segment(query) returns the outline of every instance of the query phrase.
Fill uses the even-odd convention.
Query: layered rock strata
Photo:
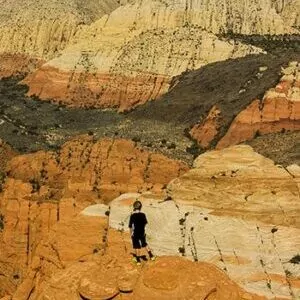
[[[40,1],[35,1],[29,0],[23,1],[1,0],[0,25],[0,78],[6,76],[14,75],[21,72],[26,73],[33,70],[31,67],[27,68],[27,64],[37,60],[40,63],[57,55],[69,43],[81,24],[88,24],[105,14],[110,12],[119,6],[117,0],[102,0],[81,2],[76,0],[71,0],[62,2]],[[15,57],[12,64],[11,56]],[[10,68],[11,63],[13,68]]]
[[[207,116],[203,122],[199,122],[199,123],[193,126],[189,133],[192,138],[197,141],[200,146],[205,149],[209,147],[212,141],[214,140],[218,133],[220,128],[221,111],[215,106],[213,106],[213,107],[209,112]]]
[[[42,99],[49,99],[53,102],[82,107],[115,107],[122,111],[130,109],[136,106],[157,98],[168,91],[172,77],[178,75],[187,70],[197,69],[206,64],[231,58],[242,57],[248,54],[260,53],[262,51],[257,48],[239,43],[222,41],[212,34],[205,32],[201,28],[190,25],[185,27],[152,29],[142,28],[133,29],[115,24],[117,18],[113,13],[108,20],[101,20],[78,35],[78,42],[64,51],[60,57],[49,62],[27,77],[23,82],[29,86],[29,95],[36,95]]]
[[[148,152],[135,147],[134,142],[123,140],[107,140],[93,141],[92,137],[80,137],[65,144],[58,153],[50,152],[41,152],[13,157],[6,167],[7,175],[0,198],[0,211],[3,218],[3,226],[0,237],[1,264],[0,262],[1,277],[0,294],[12,293],[16,287],[26,276],[26,268],[32,263],[39,241],[50,234],[52,228],[57,222],[61,223],[77,216],[80,211],[91,204],[106,202],[125,192],[151,190],[160,192],[170,180],[182,174],[188,169],[186,165],[178,161],[174,161],[158,154]],[[65,237],[60,241],[63,243],[69,237]]]
[[[147,215],[149,223],[147,231],[147,236],[150,244],[154,249],[155,253],[162,255],[181,255],[196,261],[204,261],[212,263],[221,268],[234,280],[247,290],[265,296],[269,299],[297,299],[300,295],[300,268],[296,259],[300,248],[299,220],[298,216],[300,211],[299,178],[300,167],[296,165],[285,168],[276,165],[270,160],[256,153],[248,146],[235,146],[219,151],[208,152],[198,157],[194,164],[194,168],[179,178],[172,181],[168,186],[168,196],[163,200],[148,194],[140,195],[136,194],[122,195],[111,203],[110,226],[119,230],[126,230],[131,203],[138,197],[143,203],[143,208]]]
[[[2,293],[14,294],[13,299],[17,300],[26,299],[79,299],[79,295],[87,299],[102,298],[138,299],[143,295],[147,295],[148,299],[169,299],[176,294],[183,298],[196,299],[263,299],[297,299],[299,295],[299,282],[300,270],[296,260],[300,243],[299,236],[299,209],[300,166],[294,165],[285,169],[256,153],[248,146],[235,146],[219,151],[208,152],[195,159],[194,168],[171,182],[167,188],[167,196],[163,199],[150,193],[138,194],[125,194],[112,201],[109,206],[99,204],[86,207],[79,215],[71,212],[59,214],[61,218],[57,224],[55,219],[52,225],[43,226],[45,233],[34,247],[30,246],[31,253],[23,272],[6,264],[6,270],[14,271],[12,278],[4,277]],[[208,265],[198,262],[194,263],[171,257],[158,257],[157,262],[152,264],[145,263],[144,268],[137,268],[129,263],[131,248],[127,225],[132,203],[137,199],[141,200],[148,219],[147,234],[148,241],[156,254],[183,256],[192,260],[213,263],[225,272],[221,272]],[[225,277],[225,273],[245,288],[247,292],[239,288]],[[14,189],[16,198],[21,199],[21,193],[25,194],[24,188]],[[21,219],[16,223],[9,218],[8,225],[18,229]],[[16,207],[15,212],[11,209],[6,211],[12,216],[23,210]],[[11,285],[13,280],[19,282],[16,293]],[[44,210],[44,218],[51,215],[48,210]],[[2,236],[12,236],[8,232]],[[252,292],[263,296],[256,296]]]
[[[300,5],[299,1],[295,0],[291,0],[287,1],[279,0],[281,1],[277,1],[280,3],[277,8],[278,11],[284,20],[288,21],[287,22],[286,24],[299,30],[300,28]]]
[[[260,50],[230,42],[222,42],[214,36],[207,33],[222,34],[233,33],[246,34],[279,34],[300,33],[296,28],[299,17],[296,0],[282,3],[259,0],[237,2],[232,0],[196,1],[187,2],[182,0],[176,1],[125,1],[125,5],[115,9],[121,4],[114,0],[81,2],[70,0],[65,4],[26,1],[25,5],[19,1],[3,0],[4,10],[0,16],[0,49],[2,64],[0,76],[11,76],[11,70],[6,67],[10,62],[10,55],[16,55],[15,65],[18,72],[30,72],[33,68],[26,68],[26,60],[37,59],[39,63],[57,56],[62,52],[62,56],[46,64],[35,74],[27,78],[25,82],[30,85],[30,95],[35,94],[44,99],[48,98],[63,102],[70,105],[95,107],[118,107],[122,110],[131,108],[148,100],[155,99],[168,90],[171,77],[177,75],[186,70],[195,69],[211,62],[258,52]],[[101,18],[97,20],[101,15],[109,13]]]
[[[217,143],[217,148],[222,148],[248,140],[252,139],[257,135],[261,135],[269,133],[300,130],[300,66],[298,62],[291,62],[288,68],[282,69],[283,75],[279,84],[274,88],[267,91],[262,100],[255,100],[244,110],[237,115],[224,137]]]

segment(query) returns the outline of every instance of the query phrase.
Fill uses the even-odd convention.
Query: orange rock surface
[[[0,138],[0,171],[4,171],[6,167],[7,162],[14,156],[16,155],[15,151],[8,145],[3,141]]]
[[[24,75],[35,70],[37,68],[41,66],[45,61],[41,59],[31,57],[27,55],[23,54],[9,54],[1,53],[0,56],[0,79],[6,77],[14,76],[19,75]]]
[[[103,250],[91,253],[92,248],[88,249],[85,257],[73,255],[73,262],[63,266],[55,265],[54,257],[65,249],[66,253],[72,253],[72,247],[85,246],[77,243],[84,238],[77,237],[74,242],[60,249],[55,248],[56,254],[53,249],[41,248],[35,261],[29,268],[28,275],[12,298],[16,300],[39,299],[103,299],[178,299],[243,300],[262,300],[266,298],[254,295],[245,291],[227,277],[227,275],[211,264],[189,261],[180,257],[166,256],[159,257],[155,262],[145,262],[142,267],[136,266],[130,262],[130,256],[129,235],[109,229],[107,243],[97,246]],[[89,235],[97,239],[95,228],[105,233],[105,218],[91,217],[95,219],[90,220],[86,216],[82,224],[86,223],[91,225],[79,228],[82,236]],[[44,247],[52,248],[57,245],[61,235],[68,236],[74,229],[74,220],[70,220],[65,226],[58,225],[54,235],[45,243]],[[91,241],[87,240],[86,245],[92,245]],[[47,257],[48,263],[44,258]]]
[[[138,104],[142,104],[152,99],[156,99],[168,90],[171,77],[162,75],[148,74],[136,75],[132,77],[124,75],[103,73],[92,73],[66,72],[50,66],[45,65],[36,72],[27,76],[23,83],[30,84],[29,96],[36,95],[43,99],[51,99],[54,103],[58,103],[62,102],[67,105],[77,107],[111,108],[116,107],[121,111],[127,110],[133,108]]]
[[[213,139],[215,138],[218,132],[218,130],[220,126],[219,122],[221,111],[215,106],[213,106],[205,120],[199,124],[194,125],[194,126],[189,132],[192,138],[195,139],[202,148],[208,148]]]
[[[0,272],[2,274],[0,288],[0,296],[13,292],[25,277],[27,268],[32,262],[37,249],[38,242],[50,234],[53,227],[58,221],[61,225],[77,215],[80,211],[91,204],[107,202],[124,192],[150,190],[154,192],[160,192],[165,185],[172,179],[185,172],[188,168],[185,164],[167,158],[162,155],[145,151],[136,147],[133,142],[125,140],[114,140],[108,139],[93,141],[92,137],[87,136],[73,139],[65,144],[58,153],[41,151],[36,153],[16,156],[9,161],[7,167],[7,177],[3,187],[3,192],[0,196],[0,212],[4,217],[4,228],[0,235],[0,251],[1,255]],[[73,236],[68,233],[61,237],[60,243],[68,247],[67,241]],[[77,226],[75,233],[77,236],[81,226]],[[65,261],[64,254],[60,253],[59,257]],[[78,253],[73,250],[73,255]]]
[[[289,67],[283,70],[284,75],[282,78],[280,83],[274,88],[269,90],[265,95],[262,101],[256,99],[244,110],[235,118],[226,134],[219,142],[216,148],[219,149],[245,141],[254,138],[258,133],[259,135],[268,133],[281,132],[287,130],[300,130],[300,77],[299,64],[296,62],[292,62]]]

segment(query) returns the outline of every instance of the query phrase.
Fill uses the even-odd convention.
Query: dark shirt
[[[133,212],[130,217],[129,224],[129,228],[132,228],[133,232],[133,235],[138,236],[143,236],[145,233],[145,227],[147,223],[147,219],[145,214],[141,212]]]

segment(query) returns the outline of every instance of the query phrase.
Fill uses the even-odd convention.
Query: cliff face
[[[257,135],[283,131],[287,130],[291,131],[300,130],[300,75],[299,64],[296,62],[292,62],[288,68],[282,70],[284,75],[278,85],[274,88],[267,91],[262,100],[255,100],[243,111],[235,118],[225,136],[218,143],[217,148],[223,148],[229,145],[240,143],[240,142],[253,139]]]
[[[205,1],[139,1],[119,7],[116,1],[78,3],[70,0],[68,5],[50,4],[50,14],[46,13],[47,4],[29,3],[24,12],[19,13],[18,3],[13,5],[7,1],[6,7],[13,6],[12,13],[7,10],[2,15],[2,30],[0,27],[0,50],[4,55],[2,61],[6,61],[6,57],[12,53],[25,53],[31,58],[50,59],[56,56],[23,81],[30,86],[29,95],[37,95],[43,99],[51,99],[55,102],[62,102],[71,106],[104,107],[115,107],[121,110],[127,110],[158,97],[168,91],[171,78],[187,70],[192,70],[213,62],[260,52],[260,50],[239,43],[222,41],[212,34],[238,33],[243,34],[286,34],[299,32],[293,27],[298,21],[298,16],[289,12],[293,9],[297,11],[297,2],[282,3],[262,0],[244,1],[223,0]],[[5,22],[13,15],[18,20],[17,25]],[[1,76],[11,74],[3,62]],[[32,18],[37,7],[41,7],[36,18]],[[102,13],[111,13],[96,20]],[[30,73],[35,67],[24,70]],[[20,58],[20,70],[24,64]]]
[[[29,95],[36,95],[43,99],[50,99],[57,103],[63,103],[71,106],[88,107],[115,107],[122,111],[130,109],[149,100],[156,99],[168,91],[172,77],[190,69],[196,69],[206,64],[214,62],[261,52],[258,48],[240,43],[221,41],[215,35],[204,32],[201,28],[190,25],[186,27],[153,29],[140,27],[127,28],[115,23],[119,18],[113,14],[106,20],[101,20],[80,33],[77,38],[76,44],[67,48],[60,57],[49,62],[27,77],[23,82],[29,86]]]
[[[190,136],[197,141],[200,146],[205,149],[209,147],[211,143],[217,135],[221,125],[220,123],[221,115],[221,111],[215,106],[213,106],[213,107],[209,112],[206,118],[201,122],[200,122],[192,127],[192,128],[189,132]]]
[[[286,131],[296,131],[300,130],[300,89],[299,64],[297,61],[289,62],[289,66],[281,69],[282,77],[280,81],[275,87],[268,90],[261,100],[257,99],[251,102],[246,108],[239,112],[232,122],[225,134],[222,136],[221,130],[226,128],[226,123],[222,117],[222,110],[218,109],[214,105],[205,119],[192,127],[190,131],[191,137],[195,139],[203,149],[211,147],[213,142],[217,143],[216,149],[224,148],[228,146],[251,140],[258,136],[273,133],[283,133]],[[248,83],[251,84],[251,80],[240,89],[239,93],[241,96],[248,91]],[[262,78],[267,67],[261,67],[259,72],[255,75],[259,78]]]
[[[133,142],[122,140],[101,140],[96,142],[87,137],[82,137],[65,144],[59,153],[47,152],[41,152],[15,157],[7,165],[7,175],[0,198],[0,211],[3,218],[3,229],[0,233],[1,245],[1,261],[0,268],[2,276],[0,288],[1,295],[7,293],[11,294],[26,276],[27,267],[32,263],[39,242],[51,234],[52,227],[58,222],[63,222],[77,216],[80,211],[91,204],[106,202],[125,192],[134,191],[155,191],[159,193],[170,180],[177,177],[188,169],[183,163],[171,160],[161,155],[147,152],[134,146]],[[63,240],[73,237],[65,234],[60,243],[68,247]],[[80,253],[81,246],[77,246]]]
[[[295,0],[283,1],[285,0],[280,0],[277,7],[278,10],[283,19],[287,21],[287,25],[293,27],[298,30],[300,29],[300,5],[299,1]]]
[[[41,63],[57,55],[67,45],[78,29],[80,25],[87,24],[117,8],[119,4],[116,0],[109,0],[85,1],[73,0],[61,2],[55,2],[35,1],[29,0],[23,1],[1,0],[0,25],[0,77],[9,76],[13,74],[32,72],[38,64],[27,66],[29,59],[30,61],[37,60]],[[11,56],[15,58],[11,69]]]

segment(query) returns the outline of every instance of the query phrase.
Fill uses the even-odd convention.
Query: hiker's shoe
[[[155,261],[156,260],[156,256],[151,256],[150,259],[151,261]]]
[[[141,266],[141,264],[140,260],[135,257],[133,257],[132,260],[135,264],[139,266],[140,264]]]

